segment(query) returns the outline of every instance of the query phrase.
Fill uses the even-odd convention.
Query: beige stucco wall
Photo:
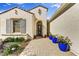
[[[47,19],[47,9],[43,7],[39,6],[35,8],[29,11],[33,13],[34,13],[36,18],[40,20],[42,19],[45,20]],[[41,14],[40,16],[39,13],[39,9],[40,9],[42,13]]]
[[[71,49],[75,54],[79,55],[79,4],[76,4],[73,6],[68,10],[57,18],[53,21],[50,23],[50,32],[53,34],[61,34],[65,36],[67,36],[71,39],[72,43]]]
[[[33,31],[32,27],[33,23],[32,25],[33,18],[33,14],[31,14],[29,13],[24,11],[17,8],[13,9],[5,13],[1,14],[0,15],[0,34],[2,35],[3,34],[7,34],[6,31],[6,20],[12,18],[21,18],[26,19],[26,35],[28,33],[32,38],[33,36],[33,35],[32,31],[33,33],[32,29]],[[16,9],[18,14],[16,16],[15,11]],[[21,34],[23,33],[18,33]],[[11,34],[11,33],[10,32],[10,34]],[[13,33],[12,32],[12,34],[13,34]],[[16,34],[16,33],[15,32],[15,34]],[[0,37],[1,37],[1,36],[0,35]]]
[[[34,23],[35,23],[34,26],[35,27],[34,31],[34,35],[36,35],[36,24],[38,21],[42,21],[43,28],[42,26],[43,30],[41,31],[43,32],[43,36],[46,35],[47,35],[47,9],[43,7],[40,6],[31,10],[29,11],[33,13],[34,13],[36,19]],[[39,9],[42,11],[41,15],[39,15],[39,11],[38,13]]]

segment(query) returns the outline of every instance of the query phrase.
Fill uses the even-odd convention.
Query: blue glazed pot
[[[54,43],[58,43],[58,38],[54,37],[53,38],[52,42]]]
[[[51,39],[53,43],[58,43],[58,38],[54,37],[51,35],[49,37],[50,41]]]
[[[53,40],[53,36],[51,34],[49,37],[50,40]]]
[[[70,46],[66,43],[63,43],[59,42],[58,45],[60,50],[64,52],[66,52],[70,50]]]

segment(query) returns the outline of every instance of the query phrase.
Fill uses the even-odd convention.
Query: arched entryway
[[[42,36],[42,21],[38,21],[36,24],[36,35],[38,36]]]

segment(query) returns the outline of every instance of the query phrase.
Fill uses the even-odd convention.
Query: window
[[[20,32],[20,20],[13,20],[13,32]]]

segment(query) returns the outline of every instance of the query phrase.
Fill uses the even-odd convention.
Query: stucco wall
[[[73,6],[68,10],[57,18],[53,21],[50,23],[50,32],[53,34],[61,34],[65,36],[67,36],[71,39],[72,43],[71,50],[78,55],[79,55],[79,4],[76,4]]]
[[[33,13],[34,13],[36,18],[40,20],[42,19],[45,20],[47,19],[47,9],[39,6],[38,7],[31,10],[29,11]],[[41,14],[39,14],[39,8],[41,10]]]
[[[36,35],[36,29],[37,31],[36,27],[37,21],[40,21],[41,19],[43,27],[41,28],[43,28],[42,33],[43,31],[43,36],[47,35],[47,9],[39,6],[40,7],[35,8],[29,11],[33,13],[34,13],[34,14],[36,18],[35,23],[34,21],[35,25],[34,23],[35,26],[34,35]],[[39,8],[41,10],[41,14],[39,14]]]
[[[1,14],[0,15],[0,28],[1,32],[0,30],[1,36],[3,34],[7,34],[6,31],[6,20],[12,18],[21,18],[26,19],[26,35],[28,33],[32,38],[33,36],[33,35],[32,31],[33,33],[32,29],[33,31],[32,27],[33,15],[34,14],[31,14],[22,10],[21,10],[17,8],[13,9],[5,13]],[[15,14],[15,10],[17,10],[17,15]]]

